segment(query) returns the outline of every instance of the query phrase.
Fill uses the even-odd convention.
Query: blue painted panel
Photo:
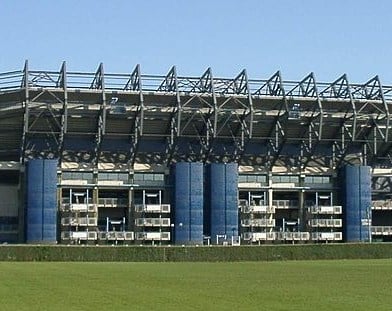
[[[43,225],[42,234],[42,240],[46,242],[54,242],[56,241],[57,233],[57,226],[55,225]]]
[[[362,221],[368,219],[371,213],[371,171],[370,167],[364,166],[359,167],[360,173],[359,172],[360,177],[360,183],[359,181],[360,187],[359,191],[360,203],[360,209],[359,213],[361,221],[360,225],[360,241],[369,241],[369,227],[366,222]]]
[[[236,163],[230,163],[226,164],[220,163],[218,164],[211,164],[209,172],[210,184],[210,202],[211,228],[210,232],[212,241],[216,241],[216,235],[225,235],[229,240],[233,234],[238,235],[238,175],[238,167]]]
[[[36,242],[45,241],[56,242],[57,211],[57,160],[46,160],[37,159],[31,160],[27,163],[27,189],[26,212],[26,242]]]
[[[346,166],[344,170],[344,188],[343,202],[345,217],[345,225],[346,241],[350,242],[365,241],[369,240],[369,228],[366,223],[371,204],[371,175],[370,168],[365,166]]]
[[[42,241],[42,231],[43,229],[42,224],[37,224],[39,225],[33,224],[28,224],[27,228],[25,229],[27,230],[26,235],[27,235],[26,239],[28,243],[31,243],[38,242]]]
[[[203,225],[192,225],[192,230],[190,230],[190,239],[192,242],[192,244],[202,244],[203,242]]]
[[[360,221],[359,208],[359,171],[358,166],[346,166],[344,170],[345,170],[345,177],[344,179],[345,183],[344,188],[345,192],[344,194],[345,204],[346,236],[346,241],[359,241],[359,225]]]
[[[190,176],[189,163],[182,162],[175,165],[175,242],[181,244],[187,243],[190,239],[189,234],[189,215],[190,201],[189,203],[190,186],[189,182],[190,180]]]
[[[203,163],[177,163],[175,167],[175,244],[201,244],[203,241]]]
[[[202,226],[203,224],[203,211],[201,210],[193,210],[195,211],[190,211],[190,224],[193,230],[194,225],[195,226]]]
[[[43,210],[39,208],[30,208],[27,212],[26,217],[26,221],[27,227],[30,225],[41,225],[42,227],[43,217]]]
[[[43,209],[43,224],[46,225],[55,225],[57,221],[57,211],[54,209]]]
[[[43,172],[44,162],[40,158],[35,160],[30,160],[27,164],[27,189],[26,212],[26,242],[38,242],[42,240],[42,222],[43,194]]]
[[[210,213],[211,217],[210,222],[210,233],[212,241],[215,241],[217,235],[226,235],[226,201],[225,168],[225,164],[221,163],[214,163],[210,165],[209,175],[210,183]]]

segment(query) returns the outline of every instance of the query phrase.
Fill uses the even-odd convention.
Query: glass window
[[[317,183],[318,184],[323,182],[323,178],[320,176],[313,176],[313,183]]]
[[[128,174],[126,173],[119,173],[118,176],[118,180],[125,181],[123,182],[128,182]]]
[[[107,180],[107,174],[105,173],[98,173],[98,180]]]
[[[280,178],[280,182],[285,183],[289,183],[290,181],[290,176],[281,176]]]
[[[257,176],[255,175],[248,175],[247,177],[247,181],[250,182],[257,182]]]
[[[150,181],[155,180],[153,178],[155,177],[153,175],[155,174],[144,174],[144,180],[146,181]]]
[[[154,180],[157,181],[163,181],[164,179],[164,174],[154,174]]]
[[[72,175],[70,172],[63,172],[62,175],[62,179],[66,180],[70,180]]]
[[[143,181],[143,175],[144,174],[136,173],[134,175],[134,180],[137,181]]]
[[[245,175],[239,175],[238,180],[238,182],[244,183],[247,182],[247,176]]]

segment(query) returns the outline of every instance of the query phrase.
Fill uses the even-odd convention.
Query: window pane
[[[135,174],[134,175],[134,180],[137,181],[143,181],[143,174],[137,173]]]
[[[238,182],[243,182],[241,183],[247,182],[247,176],[245,175],[239,175],[238,180]]]
[[[154,176],[152,175],[154,174],[144,174],[144,180],[146,181],[149,180],[147,181],[152,181]]]
[[[281,180],[282,183],[289,183],[290,181],[290,176],[281,176],[280,180]]]
[[[322,183],[323,182],[323,178],[319,176],[314,176],[313,179],[313,183]]]
[[[257,180],[257,176],[253,175],[248,175],[247,177],[247,181],[250,182],[256,182]]]
[[[157,181],[163,181],[164,179],[164,174],[154,174],[154,180]]]

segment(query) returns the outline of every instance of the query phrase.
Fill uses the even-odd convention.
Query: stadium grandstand
[[[166,75],[143,74],[139,65],[126,73],[107,73],[101,63],[95,72],[68,72],[65,61],[58,71],[32,70],[26,60],[23,70],[0,72],[0,243],[122,244],[234,245],[243,244],[354,242],[392,241],[392,136],[389,131],[392,99],[392,86],[384,86],[377,75],[363,84],[351,84],[345,74],[330,83],[317,82],[314,74],[310,73],[302,81],[286,81],[278,71],[267,79],[250,79],[245,69],[233,78],[217,78],[209,68],[198,77],[181,76],[173,66]]]

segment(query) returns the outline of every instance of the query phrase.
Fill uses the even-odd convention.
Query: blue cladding
[[[209,176],[210,198],[209,202],[210,214],[210,232],[211,238],[214,242],[217,235],[224,236],[229,240],[233,235],[238,237],[238,187],[237,189],[238,181],[238,167],[236,163],[230,163],[226,164],[220,163],[214,163],[210,165],[209,172]]]
[[[43,177],[44,175],[43,186],[44,199],[43,202],[43,240],[49,242],[55,242],[57,237],[57,187],[57,160],[44,160],[44,166]]]
[[[36,160],[30,160],[27,165],[27,200],[26,223],[26,242],[33,242],[42,241],[42,225],[43,192],[43,160],[38,159]]]
[[[366,166],[346,166],[344,169],[344,180],[343,178],[344,185],[343,202],[345,214],[345,225],[346,241],[350,242],[363,241],[369,241],[369,227],[367,221],[369,217],[371,202],[371,175],[370,168]]]
[[[360,190],[359,189],[360,207],[360,216],[361,220],[364,219],[368,219],[371,215],[371,176],[371,171],[370,167],[364,166],[360,166],[360,180],[359,184]],[[369,241],[369,226],[361,222],[360,231],[361,237],[360,235],[361,241]]]
[[[175,244],[203,244],[203,163],[187,163],[184,162],[175,164]]]
[[[57,237],[57,160],[43,160],[37,159],[35,160],[30,160],[27,164],[27,192],[26,225],[26,241],[31,243],[44,241],[49,242],[55,242]]]

